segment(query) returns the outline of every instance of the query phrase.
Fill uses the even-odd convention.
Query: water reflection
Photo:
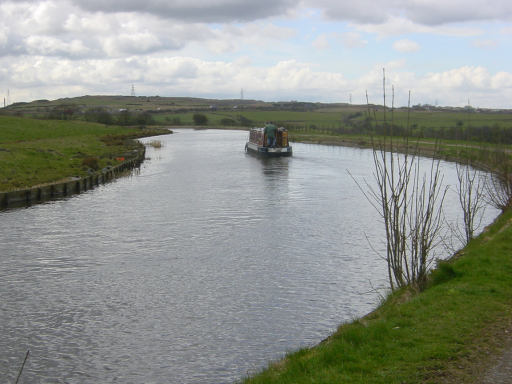
[[[261,164],[264,176],[269,176],[269,179],[286,180],[288,176],[289,163],[292,159],[289,157],[278,157],[274,158],[260,158],[256,160]]]

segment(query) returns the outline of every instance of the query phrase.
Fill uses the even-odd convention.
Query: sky
[[[0,96],[8,103],[89,95],[130,95],[133,89],[136,96],[184,96],[227,99],[252,99],[270,101],[340,102],[358,104],[372,103],[383,104],[383,73],[385,73],[387,105],[403,106],[412,105],[467,106],[486,108],[512,108],[512,0],[300,0],[32,0],[22,1],[0,0]]]

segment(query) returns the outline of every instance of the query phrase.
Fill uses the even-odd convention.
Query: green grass
[[[486,363],[486,357],[499,348],[502,337],[500,325],[512,319],[512,211],[508,210],[489,230],[470,243],[461,256],[454,259],[433,272],[430,287],[422,293],[403,291],[391,295],[378,310],[362,319],[342,326],[327,340],[315,347],[290,354],[283,360],[272,364],[259,375],[247,379],[245,383],[418,383],[477,382],[479,369]]]
[[[466,111],[423,111],[411,110],[409,114],[406,109],[395,110],[393,115],[389,110],[386,114],[386,119],[389,123],[393,117],[394,124],[406,126],[408,117],[411,125],[415,124],[422,127],[450,127],[454,126],[458,123],[465,126],[470,125],[489,125],[498,124],[508,128],[512,127],[512,113],[502,113]],[[372,118],[376,117],[377,121],[381,121],[385,118],[381,110],[374,115],[372,113]]]
[[[60,121],[36,120],[13,117],[0,116],[0,191],[6,191],[24,188],[65,179],[74,176],[83,176],[87,174],[88,168],[84,163],[84,159],[91,158],[97,158],[99,168],[116,164],[116,157],[124,156],[138,145],[130,138],[139,137],[150,134],[140,129],[110,126],[72,121]]]
[[[241,115],[258,125],[270,120],[284,124],[293,124],[304,127],[315,126],[326,129],[338,128],[351,119],[362,121],[367,115],[367,106],[348,106],[343,108],[319,108],[311,111],[267,110],[246,109],[242,110],[225,110],[216,112],[206,111],[200,112],[208,117],[209,125],[220,125],[222,119],[227,118],[237,121]],[[459,124],[463,126],[491,126],[496,124],[504,128],[512,128],[512,113],[457,112],[447,111],[438,112],[424,111],[413,111],[409,113],[405,109],[395,110],[392,116],[389,110],[385,117],[390,124],[393,115],[393,123],[405,127],[409,118],[409,125],[425,128],[443,128],[454,127]],[[170,113],[154,114],[155,119],[160,122],[170,121],[174,118],[178,118],[184,125],[193,123],[192,115],[196,112],[181,112],[179,113]],[[383,121],[384,117],[383,112],[378,110],[375,114],[371,113],[372,121],[375,117],[378,122]]]
[[[331,128],[337,128],[341,126],[341,120],[342,116],[351,113],[347,110],[342,112],[326,110],[304,111],[270,110],[242,110],[238,111],[232,110],[213,112],[206,111],[201,113],[207,116],[208,120],[208,126],[223,126],[223,119],[230,119],[238,123],[241,116],[251,122],[251,126],[262,126],[267,121],[273,121],[283,125],[291,125],[303,128],[313,126],[321,127],[326,129]],[[173,113],[155,114],[154,117],[156,121],[163,124],[171,122],[175,119],[179,119],[180,123],[186,125],[193,125],[193,112],[182,112],[180,113]]]

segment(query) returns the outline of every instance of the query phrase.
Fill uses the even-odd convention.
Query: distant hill
[[[58,109],[63,110],[70,108],[83,111],[88,109],[101,107],[110,111],[128,110],[132,111],[156,113],[161,112],[182,112],[216,110],[249,109],[264,109],[313,110],[321,108],[342,106],[348,104],[330,104],[292,101],[288,102],[266,102],[257,100],[227,99],[209,99],[186,97],[135,96],[95,96],[87,95],[78,97],[53,100],[37,100],[30,102],[15,103],[2,109],[2,113],[28,115],[35,116],[47,113],[52,110]]]
[[[266,110],[311,111],[326,110],[342,112],[349,110],[357,110],[362,111],[367,109],[368,105],[353,105],[345,103],[322,103],[291,101],[273,102],[266,102],[258,100],[234,99],[211,99],[187,97],[134,96],[124,96],[87,95],[78,97],[49,100],[37,100],[30,102],[19,102],[0,109],[0,113],[22,115],[34,117],[47,117],[50,112],[64,113],[68,110],[82,113],[91,108],[102,108],[110,112],[118,112],[122,110],[127,110],[132,112],[167,113],[179,113],[199,111],[234,110],[238,109],[251,110]],[[468,106],[464,108],[456,107],[444,107],[428,105],[417,105],[410,108],[414,111],[460,112],[465,111],[492,113],[510,113],[510,110],[475,109]],[[371,105],[375,109],[379,109],[383,106]],[[399,111],[405,108],[394,108]]]

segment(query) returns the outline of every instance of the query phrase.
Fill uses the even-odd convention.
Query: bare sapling
[[[463,227],[462,231],[457,228],[454,234],[462,243],[463,245],[467,245],[473,238],[476,230],[480,227],[485,209],[485,184],[479,171],[473,168],[467,163],[463,165],[457,164],[456,167],[458,181],[457,188],[457,192],[461,209],[463,214]]]
[[[492,206],[503,211],[512,205],[512,162],[509,151],[506,149],[502,148],[500,149],[496,149],[493,153],[494,158],[493,160],[494,166],[489,170],[491,172],[487,178],[485,186],[488,202]]]
[[[444,225],[442,210],[442,206],[447,192],[447,187],[442,187],[443,178],[440,172],[440,160],[432,159],[430,165],[430,170],[428,174],[420,169],[420,164],[419,159],[416,159],[413,184],[411,194],[411,202],[410,213],[408,214],[409,224],[408,230],[410,234],[409,245],[409,253],[411,277],[408,282],[422,290],[426,287],[428,272],[434,259],[433,252],[441,242]]]
[[[429,172],[425,171],[414,149],[409,146],[408,135],[403,139],[400,154],[391,132],[390,136],[377,141],[372,138],[374,184],[365,180],[365,187],[356,182],[363,194],[379,213],[383,221],[385,231],[386,251],[385,259],[387,264],[389,282],[392,290],[412,285],[421,291],[425,286],[429,269],[434,259],[433,251],[440,242],[443,225],[442,214],[442,207],[447,188],[442,188],[442,178],[439,167],[440,160],[432,159]],[[385,91],[385,72],[384,75],[384,116],[386,116]],[[388,124],[384,117],[384,125]],[[406,132],[410,132],[408,126]]]
[[[429,170],[425,170],[417,156],[409,151],[408,146],[403,147],[403,153],[397,153],[393,147],[392,140],[373,145],[374,184],[366,183],[364,194],[370,202],[378,211],[383,221],[385,231],[386,249],[386,258],[390,286],[392,290],[410,285],[422,290],[425,286],[428,273],[434,259],[433,251],[440,244],[442,232],[444,225],[442,208],[447,188],[442,186],[442,176],[440,170],[440,159],[431,159]]]

